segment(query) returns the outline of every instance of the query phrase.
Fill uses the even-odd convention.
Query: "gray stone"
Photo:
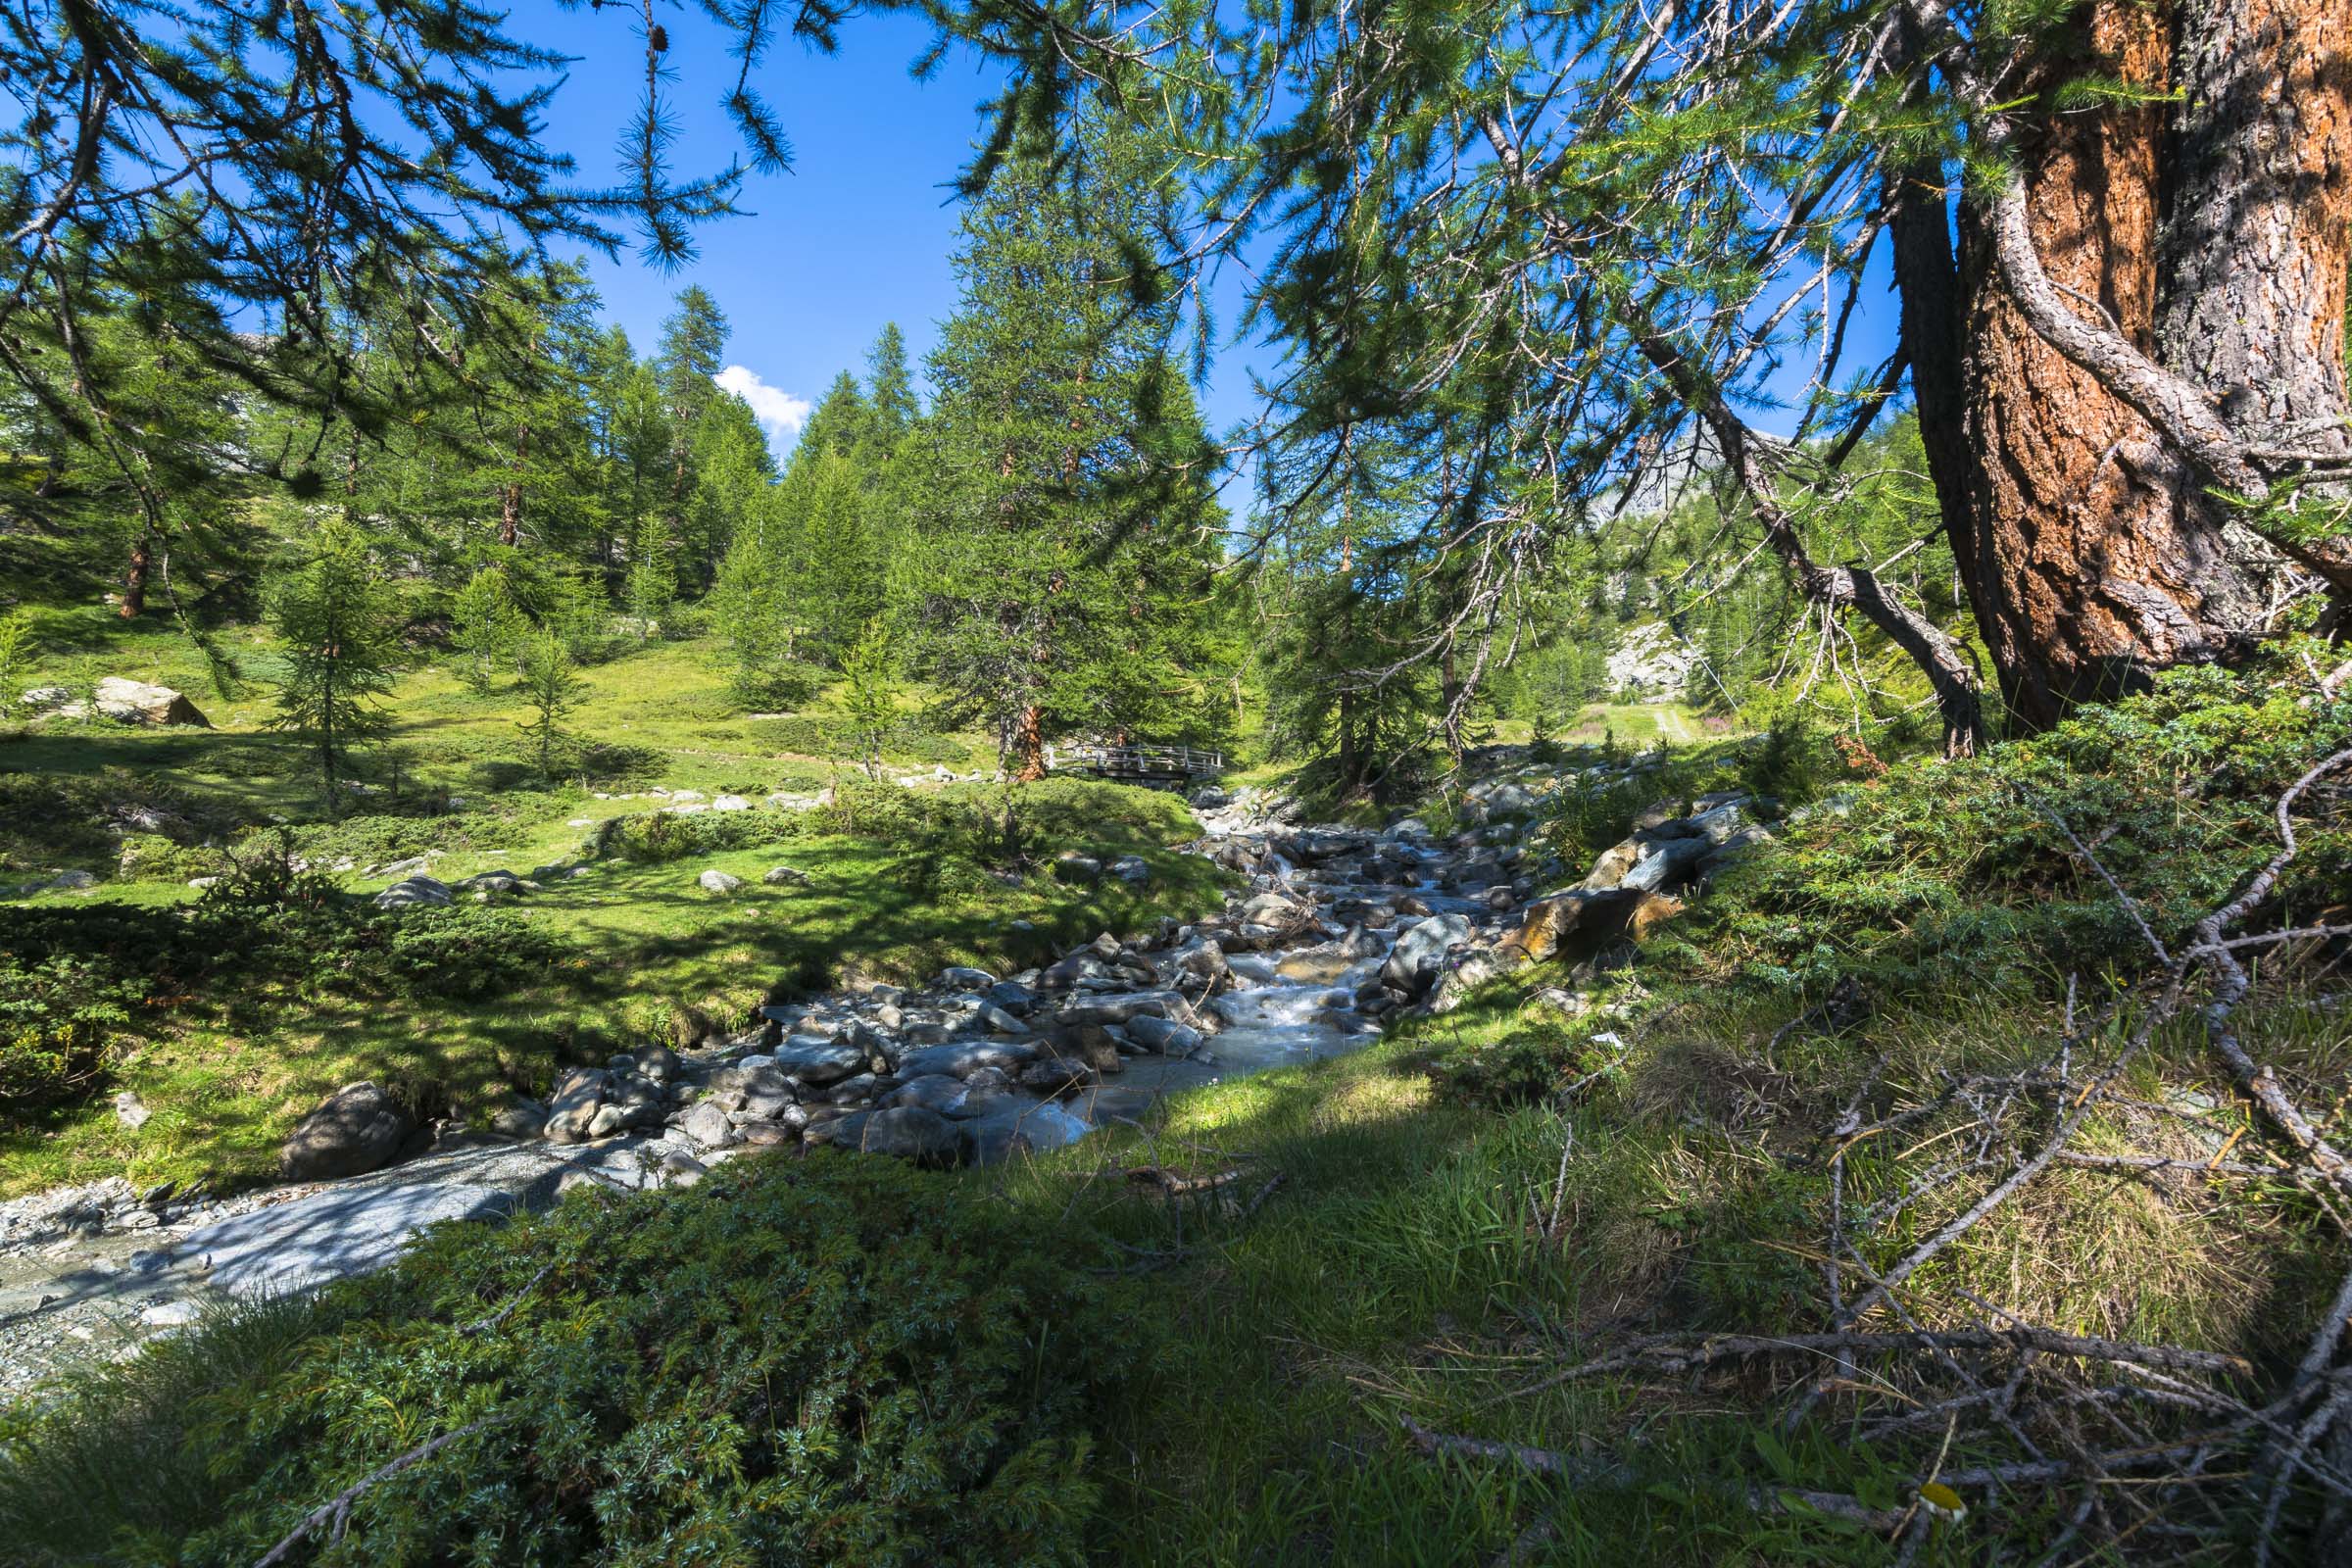
[[[937,1073],[964,1079],[984,1068],[1015,1068],[1034,1059],[1038,1049],[1027,1042],[1007,1040],[976,1040],[952,1042],[909,1051],[899,1061],[899,1072],[905,1080]]]
[[[773,1053],[773,1060],[783,1072],[812,1085],[828,1084],[868,1069],[868,1054],[862,1047],[816,1037],[796,1036],[789,1039]]]
[[[741,811],[752,809],[752,803],[740,795],[726,794],[718,797],[710,803],[712,810],[723,812]]]
[[[788,865],[777,865],[765,872],[761,879],[764,884],[772,886],[787,885],[805,885],[808,879],[807,871]]]
[[[391,1160],[415,1125],[409,1115],[388,1093],[372,1082],[364,1081],[339,1088],[301,1121],[280,1150],[280,1163],[285,1174],[292,1180],[321,1180],[357,1175],[379,1168]]]
[[[1459,914],[1445,914],[1422,919],[1399,934],[1380,973],[1383,981],[1415,996],[1428,987],[1443,969],[1449,948],[1470,938],[1471,928],[1467,918]]]
[[[1063,1024],[1121,1024],[1144,1014],[1166,1015],[1170,1009],[1183,1006],[1183,996],[1174,990],[1140,990],[1084,997],[1065,1004],[1056,1016]]]
[[[736,1141],[735,1131],[725,1112],[712,1102],[706,1101],[697,1104],[688,1111],[680,1125],[683,1132],[697,1144],[707,1148],[722,1148]]]
[[[997,977],[981,969],[965,966],[951,966],[941,971],[935,983],[936,989],[955,992],[986,992],[998,984]]]
[[[1137,886],[1149,883],[1152,878],[1152,870],[1149,862],[1139,856],[1128,855],[1120,857],[1112,860],[1106,868],[1107,874],[1113,879],[1125,884]]]
[[[1052,864],[1053,874],[1056,880],[1071,884],[1088,885],[1100,881],[1103,873],[1102,863],[1097,858],[1074,850],[1065,850],[1055,857]]]
[[[504,1136],[518,1139],[535,1139],[545,1132],[549,1116],[549,1107],[542,1102],[522,1097],[517,1097],[493,1114],[491,1121],[492,1130]]]
[[[1146,1014],[1138,1016],[1126,1025],[1126,1031],[1131,1038],[1151,1051],[1173,1057],[1189,1056],[1202,1046],[1203,1040],[1199,1031],[1188,1025],[1164,1017]]]
[[[200,1308],[193,1300],[177,1299],[151,1304],[141,1311],[140,1320],[143,1325],[154,1328],[183,1327],[195,1323],[200,1315]]]
[[[123,1090],[113,1098],[113,1108],[119,1124],[126,1130],[136,1131],[148,1121],[152,1113],[135,1092]]]
[[[568,1072],[561,1079],[556,1093],[552,1099],[544,1128],[545,1135],[556,1143],[579,1143],[589,1135],[589,1128],[603,1100],[609,1074],[603,1069],[577,1068]]]
[[[391,908],[416,905],[440,906],[452,903],[453,895],[449,886],[427,876],[418,874],[410,876],[375,895],[373,903],[378,908]]]
[[[972,1094],[964,1082],[947,1074],[926,1074],[906,1081],[888,1095],[883,1102],[885,1107],[913,1106],[952,1117],[964,1109]]]
[[[877,1110],[855,1112],[831,1122],[823,1130],[824,1140],[837,1148],[903,1158],[926,1165],[943,1166],[957,1163],[961,1143],[955,1124],[937,1112],[909,1104]]]
[[[212,728],[209,720],[185,695],[173,689],[117,677],[106,677],[98,683],[94,696],[99,712],[120,722]]]
[[[703,871],[697,878],[697,884],[703,891],[717,895],[730,894],[743,885],[742,879],[726,872],[714,868]]]
[[[628,1119],[627,1112],[621,1104],[608,1102],[597,1108],[586,1130],[588,1141],[596,1141],[615,1136],[624,1130]]]

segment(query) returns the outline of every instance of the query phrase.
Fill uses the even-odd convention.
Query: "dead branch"
[[[270,1568],[286,1560],[289,1552],[322,1525],[331,1525],[329,1541],[340,1541],[347,1528],[352,1507],[368,1490],[426,1460],[448,1446],[508,1419],[506,1412],[486,1416],[423,1443],[377,1468],[309,1513],[257,1563],[254,1568]]]

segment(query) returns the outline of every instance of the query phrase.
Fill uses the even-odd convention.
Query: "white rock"
[[[743,885],[742,879],[726,872],[714,868],[703,871],[698,878],[698,884],[704,891],[716,895],[730,894]]]

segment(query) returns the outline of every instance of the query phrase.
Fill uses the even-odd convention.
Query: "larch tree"
[[[1014,157],[966,215],[956,262],[960,300],[929,364],[936,399],[913,446],[909,540],[897,552],[913,660],[961,713],[992,724],[1016,777],[1038,777],[1051,735],[1085,729],[1112,737],[1182,717],[1182,675],[1206,623],[1207,585],[1222,520],[1208,483],[1209,451],[1187,388],[1161,352],[1170,315],[1140,261],[1169,199],[1134,137],[1104,126],[1088,133],[1075,178],[1064,182],[1047,158]]]
[[[1917,403],[1943,531],[2011,715],[2030,728],[2183,662],[2227,660],[2278,631],[2292,602],[2352,596],[2345,501],[2352,450],[2343,352],[2346,266],[2352,258],[2352,0],[1956,7],[1943,0],[1709,0],[1659,8],[1484,0],[1434,10],[1250,2],[1228,8],[1088,5],[1020,23],[976,2],[943,24],[1012,66],[1006,123],[1101,98],[1184,144],[1196,195],[1188,232],[1164,254],[1177,286],[1226,259],[1249,263],[1250,320],[1285,349],[1279,439],[1339,441],[1367,428],[1427,452],[1444,440],[1472,450],[1458,482],[1473,494],[1515,466],[1550,492],[1545,507],[1493,511],[1491,564],[1521,571],[1592,508],[1696,448],[1817,619],[1846,620],[1925,672],[1955,753],[1984,739],[1982,676],[1963,640],[1865,562],[1825,556],[1810,535],[1811,504],[1838,493],[1860,434],[1907,395]],[[1875,283],[1891,272],[1900,312],[1891,354],[1856,366]]]

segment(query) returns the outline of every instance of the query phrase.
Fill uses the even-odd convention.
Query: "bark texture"
[[[143,533],[132,545],[119,611],[120,619],[133,619],[143,613],[152,560],[150,542]]]
[[[2265,631],[2280,559],[2237,525],[2214,483],[2252,489],[2243,462],[2222,470],[2152,426],[2137,409],[2241,443],[2352,453],[2352,431],[2314,429],[2348,411],[2342,362],[2346,256],[2352,237],[2352,0],[2092,0],[2041,70],[2041,88],[2097,74],[2159,94],[2179,88],[2180,101],[2044,115],[2011,139],[2022,180],[2015,206],[1963,204],[1955,272],[1942,271],[1925,202],[1895,221],[1896,268],[1924,426],[1958,405],[1958,450],[1929,434],[1929,454],[1955,550],[2013,716],[2030,728],[2053,723],[2074,705],[2136,688],[2156,668],[2234,656]],[[2186,392],[2180,411],[2126,399],[2126,379],[2101,359],[2132,360]],[[1938,368],[1956,324],[1958,374]]]
[[[2227,547],[2218,507],[2200,496],[2188,466],[2129,405],[2036,332],[2000,277],[1984,214],[1962,210],[1966,444],[1973,458],[1963,496],[1975,546],[1972,588],[2010,711],[2029,728],[2055,722],[2071,706],[2132,689],[2151,668],[2225,656],[2261,612],[2260,591]],[[2135,350],[2153,353],[2164,111],[2154,104],[2048,118],[2019,147],[2027,226],[2042,268],[2072,312],[2107,318]],[[2160,11],[2100,0],[2080,21],[2074,46],[2050,66],[2050,80],[2101,70],[2155,92],[2170,82],[2169,26]]]

